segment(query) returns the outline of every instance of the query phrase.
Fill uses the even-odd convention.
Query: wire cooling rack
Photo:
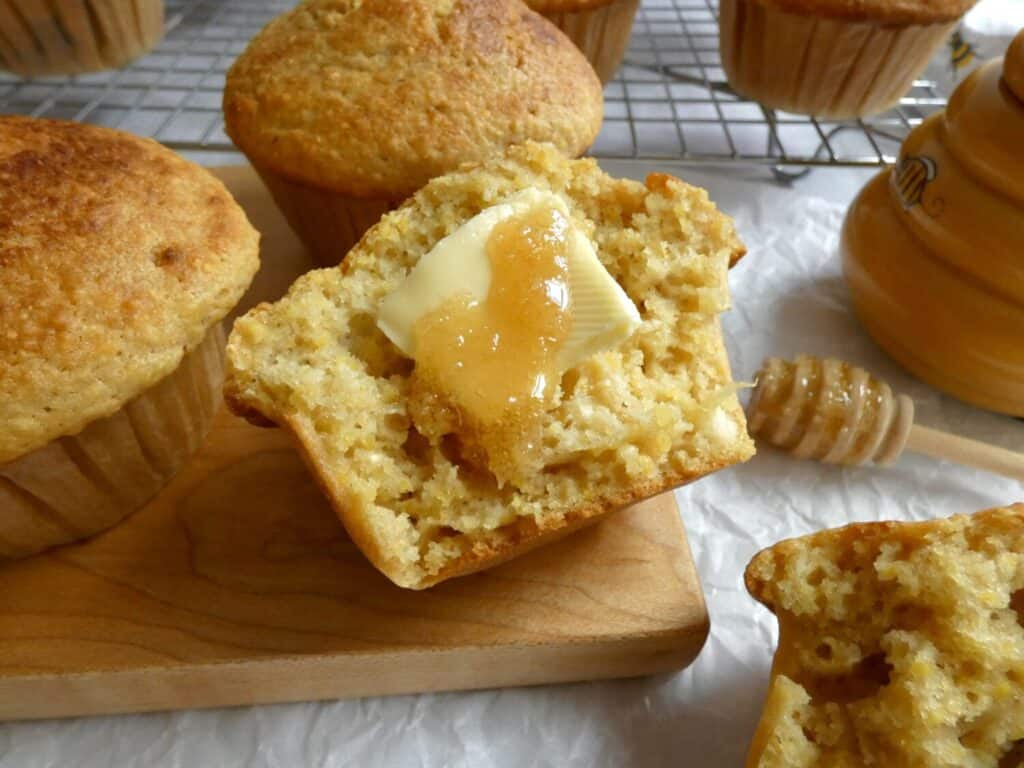
[[[688,162],[743,162],[772,164],[869,166],[892,162],[909,130],[946,103],[933,81],[918,81],[897,109],[862,121],[835,123],[766,109],[731,92],[722,70],[718,48],[717,0],[642,0],[627,57],[616,78],[605,89],[606,122],[591,152],[597,157]],[[296,0],[166,0],[167,34],[155,51],[121,70],[75,77],[24,80],[0,71],[0,112],[78,120],[115,127],[155,138],[173,148],[186,151],[229,151],[232,145],[223,131],[220,108],[225,72],[247,43],[270,19],[294,5]]]

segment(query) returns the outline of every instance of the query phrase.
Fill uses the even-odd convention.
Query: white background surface
[[[712,633],[696,664],[681,673],[645,679],[523,689],[0,725],[0,768],[144,766],[246,766],[276,768],[297,766],[498,767],[739,767],[760,709],[775,639],[774,621],[742,588],[742,569],[755,551],[781,538],[851,521],[927,518],[1024,499],[1022,484],[920,458],[906,457],[891,470],[842,469],[795,461],[765,449],[749,463],[706,479],[679,492],[680,505],[711,613]],[[853,171],[816,170],[791,192],[763,181],[766,170],[683,173],[709,189],[722,208],[735,216],[750,253],[731,273],[734,307],[724,321],[736,378],[750,378],[766,354],[829,353],[866,366],[917,400],[919,421],[1024,450],[1024,423],[975,411],[941,396],[905,376],[876,349],[851,316],[836,250],[846,200],[868,175]]]

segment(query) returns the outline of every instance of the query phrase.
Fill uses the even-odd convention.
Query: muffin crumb
[[[551,145],[528,144],[510,149],[507,155],[436,179],[368,232],[339,268],[315,271],[299,279],[281,302],[261,305],[237,322],[229,344],[228,401],[240,413],[256,412],[293,431],[354,540],[381,570],[400,585],[418,588],[490,565],[580,526],[602,514],[749,457],[753,450],[735,394],[721,395],[732,383],[717,317],[728,305],[727,266],[743,250],[730,220],[715,209],[704,192],[675,179],[656,177],[649,185],[607,177],[592,160],[569,160]],[[550,190],[564,199],[575,225],[593,241],[601,262],[639,308],[643,324],[624,344],[591,357],[567,373],[541,421],[541,437],[511,482],[501,482],[447,412],[413,393],[412,365],[373,323],[380,302],[400,285],[413,265],[439,241],[482,210],[527,187]],[[712,428],[724,419],[734,430]]]
[[[1024,739],[1024,637],[1020,609],[1024,601],[1024,505],[1018,505],[921,523],[865,523],[787,540],[759,553],[747,567],[747,589],[778,616],[780,635],[767,702],[747,760],[749,768],[797,768],[875,766],[890,768],[1000,768],[1021,765],[1020,739]]]

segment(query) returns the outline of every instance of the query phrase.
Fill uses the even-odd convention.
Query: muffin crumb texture
[[[727,269],[742,250],[730,220],[715,209],[704,192],[669,176],[654,175],[645,184],[608,178],[591,160],[570,161],[549,145],[528,144],[511,149],[507,156],[436,179],[367,233],[339,268],[315,271],[299,279],[281,302],[259,306],[237,322],[229,344],[228,400],[237,412],[290,427],[357,545],[397,584],[418,588],[498,562],[614,509],[749,457],[753,450],[733,388],[717,317],[728,305]],[[403,282],[411,267],[441,239],[482,210],[531,185],[563,197],[576,225],[594,241],[600,260],[636,304],[644,321],[638,331],[619,348],[601,353],[565,373],[544,419],[542,436],[536,449],[521,455],[514,482],[499,483],[491,471],[465,456],[458,432],[411,391],[413,364],[376,327],[379,303]]]
[[[769,694],[746,764],[752,768],[863,768],[1016,768],[1024,764],[1024,627],[1024,505],[1018,505],[921,523],[873,523],[853,525],[783,542],[756,555],[746,571],[747,589],[777,615],[781,632]]]

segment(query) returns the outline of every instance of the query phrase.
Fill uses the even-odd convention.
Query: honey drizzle
[[[569,284],[569,222],[559,210],[550,206],[541,206],[501,221],[492,231],[485,247],[492,271],[490,290],[482,302],[465,293],[450,296],[438,309],[420,318],[415,325],[416,365],[413,377],[413,419],[418,422],[430,417],[428,409],[448,413],[441,421],[420,430],[437,438],[447,431],[457,431],[465,458],[474,463],[484,463],[500,482],[517,477],[526,457],[540,437],[540,417],[554,393],[557,380],[556,355],[571,331]]]

